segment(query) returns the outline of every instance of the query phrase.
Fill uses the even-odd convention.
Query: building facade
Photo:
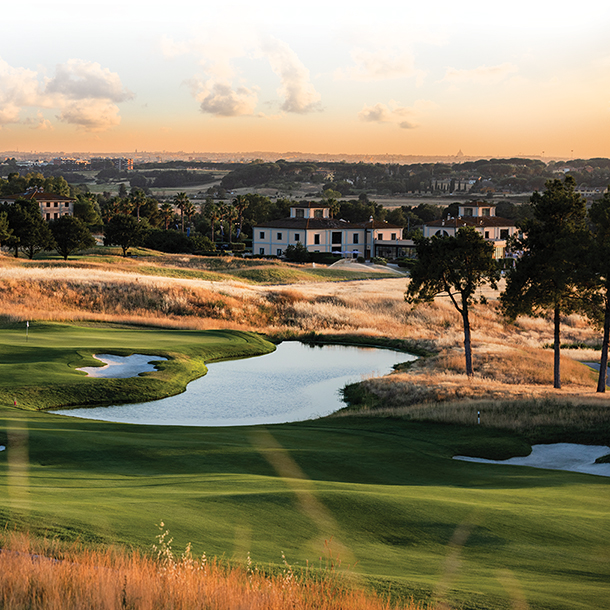
[[[460,228],[468,226],[474,228],[487,240],[494,243],[494,258],[499,259],[506,257],[507,240],[518,232],[513,221],[495,216],[495,204],[481,201],[460,204],[457,218],[450,217],[446,219],[433,221],[425,224],[423,230],[424,237],[441,236],[454,236]]]
[[[0,197],[0,202],[11,205],[15,203],[18,199],[35,200],[39,205],[42,217],[48,221],[56,219],[66,215],[73,215],[75,199],[52,193],[45,192],[35,189],[30,189],[25,193],[8,196]]]
[[[322,203],[308,202],[292,206],[290,218],[272,221],[253,227],[253,253],[257,255],[273,255],[282,256],[288,246],[302,244],[308,251],[334,253],[349,258],[380,256],[377,252],[377,247],[381,245],[391,248],[397,248],[402,241],[406,247],[408,240],[402,240],[402,227],[371,219],[364,223],[350,223],[344,220],[331,218],[329,208]],[[412,247],[412,242],[408,242]]]

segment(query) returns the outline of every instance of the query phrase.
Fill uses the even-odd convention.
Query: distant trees
[[[33,200],[23,200],[17,199],[14,204],[6,206],[5,210],[7,215],[9,226],[11,231],[10,235],[6,240],[6,245],[14,250],[15,258],[20,250],[25,253],[32,260],[36,253],[43,250],[54,250],[54,239],[47,223],[43,220],[38,203]]]
[[[499,270],[493,258],[493,244],[485,240],[474,228],[466,227],[458,230],[455,236],[419,238],[416,243],[417,260],[411,270],[411,279],[405,294],[406,301],[410,303],[431,302],[439,295],[446,293],[462,318],[464,338],[465,366],[467,376],[473,376],[470,320],[469,315],[470,309],[475,300],[476,290],[486,283],[495,289],[499,275]]]

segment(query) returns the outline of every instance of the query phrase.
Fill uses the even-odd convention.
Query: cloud
[[[58,95],[69,100],[101,99],[116,103],[123,102],[134,98],[133,93],[124,88],[119,76],[106,68],[102,68],[99,63],[89,62],[77,59],[70,59],[64,64],[57,65],[55,77],[48,81],[45,90],[45,94]]]
[[[386,49],[371,51],[361,48],[352,49],[351,55],[355,65],[345,69],[338,69],[335,73],[335,78],[339,80],[373,81],[403,78],[416,74],[413,57],[409,52]]]
[[[44,118],[43,114],[39,111],[37,115],[36,119],[32,118],[27,118],[23,121],[25,125],[29,125],[31,129],[45,131],[54,129],[50,121]]]
[[[98,64],[77,59],[71,59],[57,66],[54,77],[45,80],[39,73],[23,68],[13,68],[0,58],[0,125],[12,123],[21,123],[29,125],[36,129],[52,129],[51,123],[41,115],[40,109],[54,109],[58,111],[57,119],[88,131],[102,131],[118,125],[120,121],[119,110],[116,104],[133,98],[133,94],[123,87],[118,75],[102,67]],[[30,108],[37,109],[39,119],[21,118],[22,111]]]
[[[12,123],[19,123],[21,108],[34,106],[39,98],[40,92],[40,85],[37,77],[37,73],[24,68],[14,68],[0,58],[0,125],[4,125]]]
[[[518,68],[513,64],[507,62],[502,64],[494,66],[482,66],[469,70],[461,70],[448,67],[442,81],[458,84],[467,83],[498,83],[511,75],[518,72]]]
[[[295,52],[284,42],[273,37],[269,37],[261,46],[261,51],[268,60],[273,71],[279,78],[281,84],[277,91],[284,101],[281,107],[284,112],[303,114],[321,110],[320,102],[321,96],[316,90],[310,80],[309,70],[302,63]]]
[[[58,118],[60,120],[67,123],[73,124],[86,131],[95,132],[103,131],[116,126],[120,123],[119,109],[116,105],[105,99],[93,99],[89,98],[70,102],[64,105]]]
[[[414,129],[420,126],[420,118],[429,111],[435,108],[436,103],[424,100],[417,100],[412,107],[400,106],[396,101],[391,100],[388,105],[382,103],[378,103],[373,106],[365,106],[358,115],[359,120],[366,122],[387,123],[395,124],[402,129]]]
[[[358,116],[361,121],[368,122],[391,122],[392,118],[391,110],[384,104],[379,103],[374,106],[365,106]]]
[[[196,95],[197,98],[200,102],[200,108],[202,112],[211,114],[218,117],[231,117],[247,115],[253,115],[258,99],[257,93],[255,89],[249,89],[242,86],[234,90],[229,83],[212,82]]]

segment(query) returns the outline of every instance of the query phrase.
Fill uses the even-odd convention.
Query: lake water
[[[327,346],[313,347],[297,342],[282,342],[273,353],[250,358],[208,364],[207,375],[188,384],[186,391],[179,395],[150,402],[104,407],[71,409],[52,411],[59,414],[113,422],[144,424],[192,426],[228,426],[282,423],[305,420],[330,414],[345,406],[339,391],[347,384],[359,381],[366,377],[386,375],[396,363],[414,360],[415,356],[389,350],[346,346]]]

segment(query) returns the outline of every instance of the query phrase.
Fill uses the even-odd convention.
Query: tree
[[[176,206],[180,211],[181,215],[181,231],[184,232],[184,214],[185,208],[190,201],[188,197],[185,192],[178,192],[174,197],[174,202]]]
[[[411,271],[411,279],[404,299],[409,303],[432,302],[436,296],[446,293],[461,316],[463,324],[466,372],[469,377],[473,375],[469,314],[470,308],[475,302],[476,289],[486,284],[495,289],[499,276],[498,267],[493,258],[493,244],[485,239],[472,227],[465,227],[458,230],[455,236],[421,238],[416,241],[417,259]]]
[[[79,218],[73,216],[65,215],[50,222],[49,225],[54,238],[56,251],[66,260],[71,253],[81,250],[92,248],[96,243],[85,223]]]
[[[140,209],[146,202],[146,196],[144,192],[140,189],[135,189],[132,193],[130,198],[130,202],[133,207],[136,211],[138,223],[140,220]]]
[[[104,245],[116,245],[122,247],[123,256],[126,257],[128,249],[142,244],[146,236],[148,225],[147,221],[138,222],[134,216],[119,214],[111,218],[104,228]]]
[[[592,294],[593,282],[588,272],[587,253],[590,235],[586,222],[586,201],[575,192],[575,180],[569,175],[563,183],[560,179],[548,180],[544,193],[535,192],[531,197],[532,217],[516,224],[523,234],[514,241],[513,249],[524,252],[507,276],[506,288],[501,298],[503,312],[511,320],[520,315],[536,316],[548,311],[552,312],[554,328],[554,388],[561,388],[560,365],[560,315],[585,310]]]
[[[243,217],[243,213],[250,203],[248,199],[245,195],[237,195],[233,201],[233,207],[237,210],[238,218],[238,224],[237,237],[239,237],[242,231]]]
[[[95,196],[90,193],[86,195],[79,195],[74,203],[74,216],[81,219],[86,224],[90,226],[93,225],[102,225],[102,219],[100,215],[99,208]]]
[[[12,230],[9,224],[8,215],[6,211],[0,211],[0,246],[4,245],[11,236],[12,234]]]
[[[603,308],[603,316],[595,316],[599,311],[599,307],[593,310],[593,317],[602,322],[603,329],[599,376],[598,379],[597,392],[602,393],[606,391],[606,387],[608,360],[608,351],[610,336],[610,193],[606,192],[602,198],[593,202],[589,211],[589,216],[592,223],[593,241],[593,246],[591,250],[591,262],[599,290]]]
[[[159,212],[161,218],[164,223],[164,228],[167,232],[169,223],[172,219],[174,215],[174,209],[172,204],[168,202],[164,202],[160,207]]]
[[[13,205],[9,206],[8,213],[9,224],[12,234],[7,240],[7,244],[14,249],[16,258],[18,254],[18,249],[22,250],[31,260],[38,251],[54,249],[54,239],[47,223],[43,220],[38,203],[34,200],[21,200],[17,199]]]

